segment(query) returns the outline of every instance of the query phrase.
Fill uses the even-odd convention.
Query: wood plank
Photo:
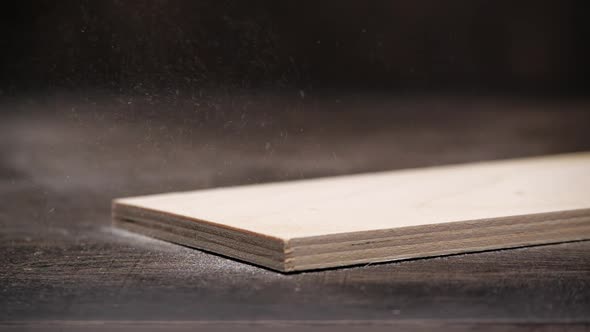
[[[165,240],[207,250],[285,272],[503,248],[586,239],[590,239],[590,152],[563,155],[354,175],[317,179],[235,187],[117,199],[113,203],[113,218],[116,225]]]

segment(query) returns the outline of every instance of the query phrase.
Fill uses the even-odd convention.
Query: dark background
[[[222,329],[353,330],[474,330],[515,331],[587,330],[590,325],[590,241],[585,241],[284,275],[204,252],[124,232],[111,227],[110,201],[117,197],[366,172],[583,151],[590,150],[590,101],[588,94],[587,12],[584,1],[149,1],[22,1],[4,1],[0,14],[0,330],[119,330]]]
[[[190,1],[186,0],[168,1],[33,1],[6,2],[2,11],[1,67],[3,91],[14,93],[26,89],[77,88],[96,88],[135,93],[193,92],[205,88],[223,89],[254,88],[279,89],[292,88],[309,90],[342,88],[383,90],[410,94],[415,91],[469,93],[581,94],[587,93],[590,55],[586,50],[588,25],[585,1],[437,1],[433,0],[405,1]]]

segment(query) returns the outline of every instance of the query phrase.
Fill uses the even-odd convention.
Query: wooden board
[[[113,221],[119,227],[169,241],[207,250],[285,272],[405,259],[567,241],[590,239],[590,152],[554,156],[447,166],[235,187],[117,199],[113,203]]]

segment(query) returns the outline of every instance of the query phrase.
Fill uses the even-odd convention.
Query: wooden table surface
[[[93,95],[5,98],[0,107],[0,330],[75,330],[81,328],[127,330],[188,330],[198,327],[219,330],[240,327],[252,330],[267,328],[338,330],[389,329],[393,326],[415,331],[443,326],[463,330],[486,328],[527,330],[588,329],[590,325],[590,241],[586,241],[389,263],[295,274],[282,274],[208,253],[120,231],[110,227],[110,200],[115,197],[183,190],[505,158],[590,150],[590,101],[580,100],[546,100],[503,98],[400,97],[345,95],[305,96],[251,94],[202,96],[198,98],[163,98]]]

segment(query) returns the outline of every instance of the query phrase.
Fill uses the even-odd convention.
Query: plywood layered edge
[[[112,216],[114,225],[127,230],[171,242],[224,255],[279,271],[288,271],[285,267],[285,242],[280,239],[264,235],[232,228],[201,220],[197,220],[172,214],[160,213],[156,211],[142,209],[124,204],[119,204],[116,199],[112,205]]]
[[[291,272],[389,261],[499,249],[590,239],[590,209],[584,209],[486,219],[451,222],[432,225],[406,227],[298,238],[285,240],[262,234],[236,229],[212,222],[135,207],[114,200],[113,205],[113,221],[116,226],[138,233],[194,248],[210,251],[282,272]]]

